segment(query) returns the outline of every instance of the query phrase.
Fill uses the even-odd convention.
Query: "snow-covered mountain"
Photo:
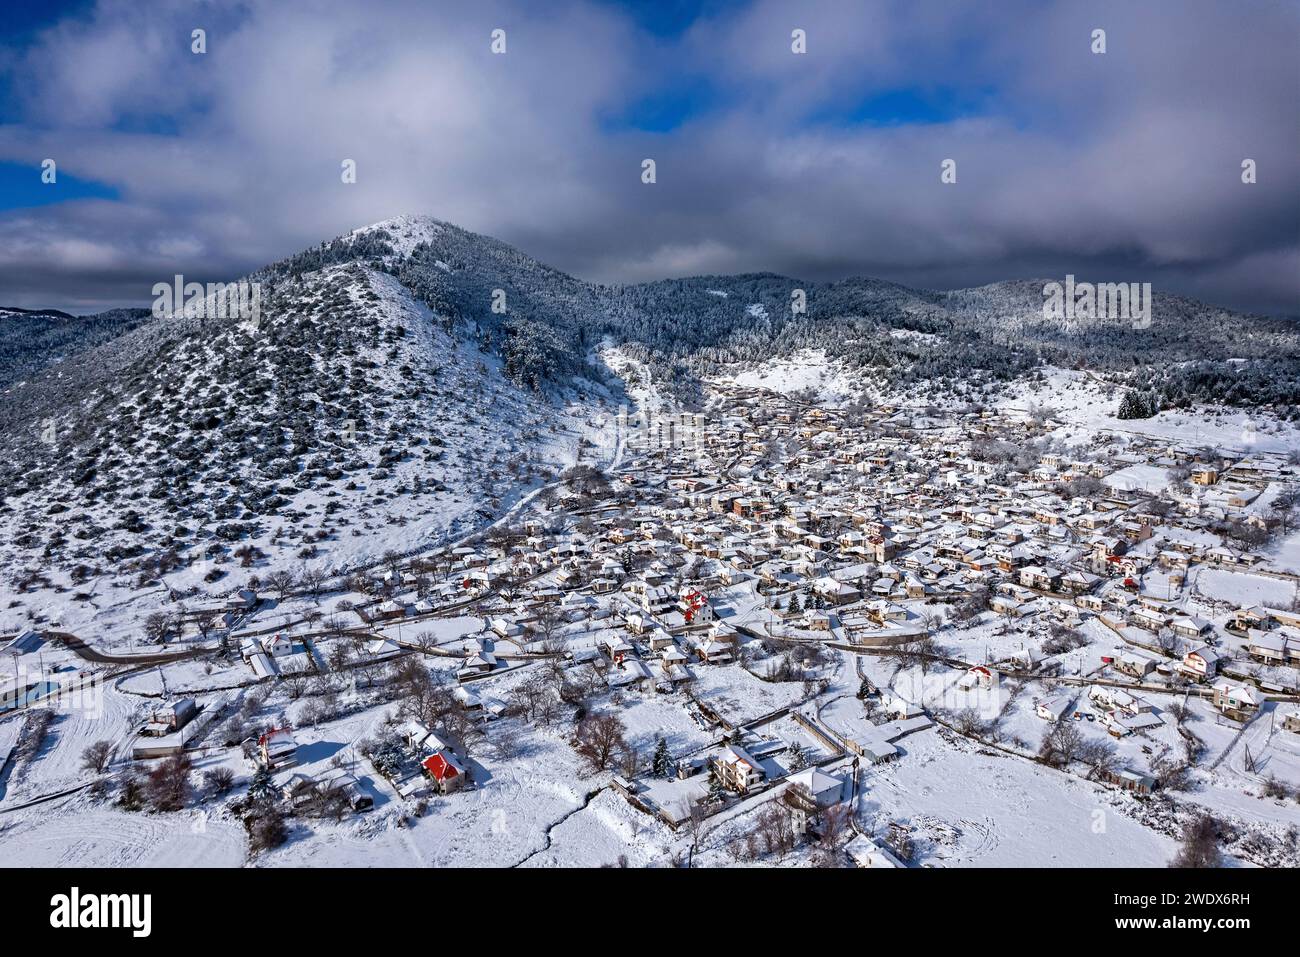
[[[32,310],[0,306],[0,388],[28,375],[35,374],[64,357],[117,337],[147,319],[149,312],[144,309],[115,309],[94,315],[76,316],[57,310]]]
[[[4,426],[5,463],[0,547],[17,586],[66,569],[73,585],[106,568],[130,568],[142,583],[159,579],[179,589],[220,581],[232,567],[297,562],[335,570],[471,530],[577,457],[594,410],[612,399],[603,386],[572,375],[541,390],[520,385],[506,371],[502,358],[482,349],[463,323],[432,310],[396,277],[370,263],[348,259],[310,270],[275,266],[259,275],[265,283],[260,320],[158,318],[65,360],[30,382],[10,386]]]

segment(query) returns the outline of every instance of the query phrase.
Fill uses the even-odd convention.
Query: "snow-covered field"
[[[1070,370],[1052,369],[1045,374],[1045,381],[1032,385],[1018,385],[1013,393],[999,401],[998,408],[1026,410],[1031,404],[1051,408],[1065,425],[1053,433],[1053,437],[1068,445],[1086,443],[1100,431],[1155,437],[1195,447],[1210,446],[1239,449],[1243,452],[1286,452],[1300,447],[1300,427],[1263,413],[1199,406],[1184,410],[1165,410],[1148,419],[1119,419],[1117,413],[1124,390],[1098,379],[1090,373]]]
[[[843,404],[864,390],[864,384],[860,378],[845,371],[840,363],[827,357],[823,351],[807,350],[785,358],[774,359],[754,368],[737,373],[728,380],[741,387],[763,389],[786,394],[809,392],[820,402],[832,405]]]

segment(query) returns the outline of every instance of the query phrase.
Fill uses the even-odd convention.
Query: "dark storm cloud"
[[[356,226],[403,213],[427,213],[497,236],[552,265],[596,281],[628,281],[698,273],[770,270],[814,279],[863,274],[939,288],[1034,276],[1140,280],[1239,308],[1300,313],[1300,19],[1293,4],[1241,3],[783,3],[736,5],[665,36],[609,4],[247,4],[232,13],[195,14],[191,4],[101,3],[91,20],[67,22],[2,61],[19,100],[15,120],[0,125],[0,159],[34,163],[50,155],[71,173],[115,186],[118,201],[76,201],[0,216],[0,301],[69,307],[147,300],[150,285],[179,271],[200,279],[232,276]],[[493,57],[487,39],[492,28],[506,28],[509,53]],[[188,52],[194,26],[208,27],[208,55]],[[1239,164],[1248,156],[1258,163],[1259,183],[1242,185]],[[340,184],[339,162],[357,160],[358,184]],[[791,54],[790,31],[807,30],[808,54]],[[957,160],[958,184],[939,183],[944,158]],[[1089,52],[1092,29],[1106,29],[1107,53]],[[644,157],[657,160],[658,183],[641,184]]]

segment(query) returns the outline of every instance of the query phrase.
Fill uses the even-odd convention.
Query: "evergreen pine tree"
[[[789,746],[790,767],[790,771],[797,772],[804,770],[808,767],[808,757],[806,751],[798,742],[794,742]]]
[[[668,776],[671,768],[671,759],[666,741],[663,737],[659,737],[653,756],[653,772],[656,777],[664,778]]]
[[[275,796],[276,790],[270,770],[265,767],[259,767],[254,774],[248,790],[249,797],[255,800],[265,800]]]
[[[1122,398],[1117,415],[1118,419],[1135,419],[1150,418],[1160,411],[1160,400],[1155,392],[1140,392],[1133,390],[1128,390]]]
[[[720,804],[724,802],[727,795],[727,790],[718,776],[715,774],[711,776],[708,794],[705,799],[707,803],[714,805]]]

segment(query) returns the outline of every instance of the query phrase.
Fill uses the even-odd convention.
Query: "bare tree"
[[[905,862],[910,862],[915,852],[915,845],[910,831],[906,826],[896,823],[890,827],[889,832],[885,840],[886,845],[896,857]]]
[[[308,567],[301,570],[299,574],[302,585],[313,598],[318,598],[328,577],[324,570],[316,567]]]
[[[980,738],[987,730],[986,724],[977,709],[972,707],[965,707],[954,714],[951,719],[952,726],[961,734]]]
[[[147,616],[144,623],[144,630],[145,636],[148,640],[163,643],[170,629],[170,617],[162,612],[154,612]]]
[[[183,808],[189,796],[189,773],[193,764],[188,755],[180,754],[164,760],[148,774],[145,787],[147,797],[154,810],[162,812],[179,810]]]
[[[1039,753],[1039,760],[1046,764],[1056,767],[1066,767],[1079,756],[1079,750],[1083,742],[1082,734],[1072,721],[1057,720],[1044,738]]]
[[[485,736],[481,723],[473,718],[468,711],[457,702],[447,690],[446,695],[450,705],[443,711],[440,727],[459,747],[462,753],[468,757],[473,749]]]
[[[702,799],[697,799],[691,803],[687,822],[692,840],[691,850],[693,859],[694,854],[698,849],[706,834],[706,824],[708,816],[706,802]]]
[[[207,789],[215,796],[224,795],[232,789],[235,777],[233,772],[229,767],[219,766],[206,772],[204,776],[204,783]]]
[[[1221,855],[1218,843],[1219,824],[1215,818],[1206,812],[1195,816],[1185,825],[1180,849],[1170,866],[1177,868],[1217,868],[1221,862]]]
[[[111,760],[114,745],[108,740],[98,740],[84,750],[82,754],[82,766],[87,770],[102,774],[107,768]]]
[[[491,743],[498,758],[508,760],[518,757],[522,750],[522,742],[519,730],[513,721],[509,722],[497,722],[497,727],[491,739]]]
[[[337,641],[331,646],[328,657],[328,663],[331,670],[336,672],[344,669],[351,659],[352,653],[351,649],[347,643],[340,641]]]
[[[615,756],[625,745],[626,728],[623,723],[617,716],[610,714],[588,714],[579,725],[575,737],[574,745],[577,752],[587,763],[590,769],[594,772],[606,770]]]
[[[286,569],[277,569],[267,576],[266,582],[275,593],[278,601],[283,601],[297,582],[292,572]]]
[[[1115,746],[1109,741],[1102,739],[1084,740],[1078,747],[1076,755],[1077,760],[1089,767],[1091,776],[1096,777],[1115,770],[1118,766]]]
[[[1177,791],[1186,790],[1191,784],[1191,775],[1188,761],[1179,760],[1168,746],[1164,746],[1151,759],[1150,768],[1159,788],[1169,791]]]
[[[827,849],[837,847],[841,839],[849,827],[850,810],[847,804],[838,804],[821,811],[819,840]]]
[[[291,700],[296,700],[302,697],[306,692],[311,675],[306,666],[301,664],[295,664],[285,668],[281,673],[282,680],[287,688]]]
[[[756,833],[766,853],[783,856],[795,847],[795,836],[789,810],[770,802],[758,816],[756,822]]]
[[[398,662],[393,680],[395,691],[402,698],[401,709],[404,714],[430,727],[437,725],[453,712],[460,709],[450,689],[435,680],[419,658],[409,657]]]
[[[244,821],[249,835],[251,851],[255,854],[282,845],[287,838],[287,830],[284,812],[275,802],[258,802],[255,808]]]
[[[552,603],[546,603],[538,610],[535,628],[537,634],[545,647],[560,640],[558,633],[564,623],[563,619],[558,610]]]

